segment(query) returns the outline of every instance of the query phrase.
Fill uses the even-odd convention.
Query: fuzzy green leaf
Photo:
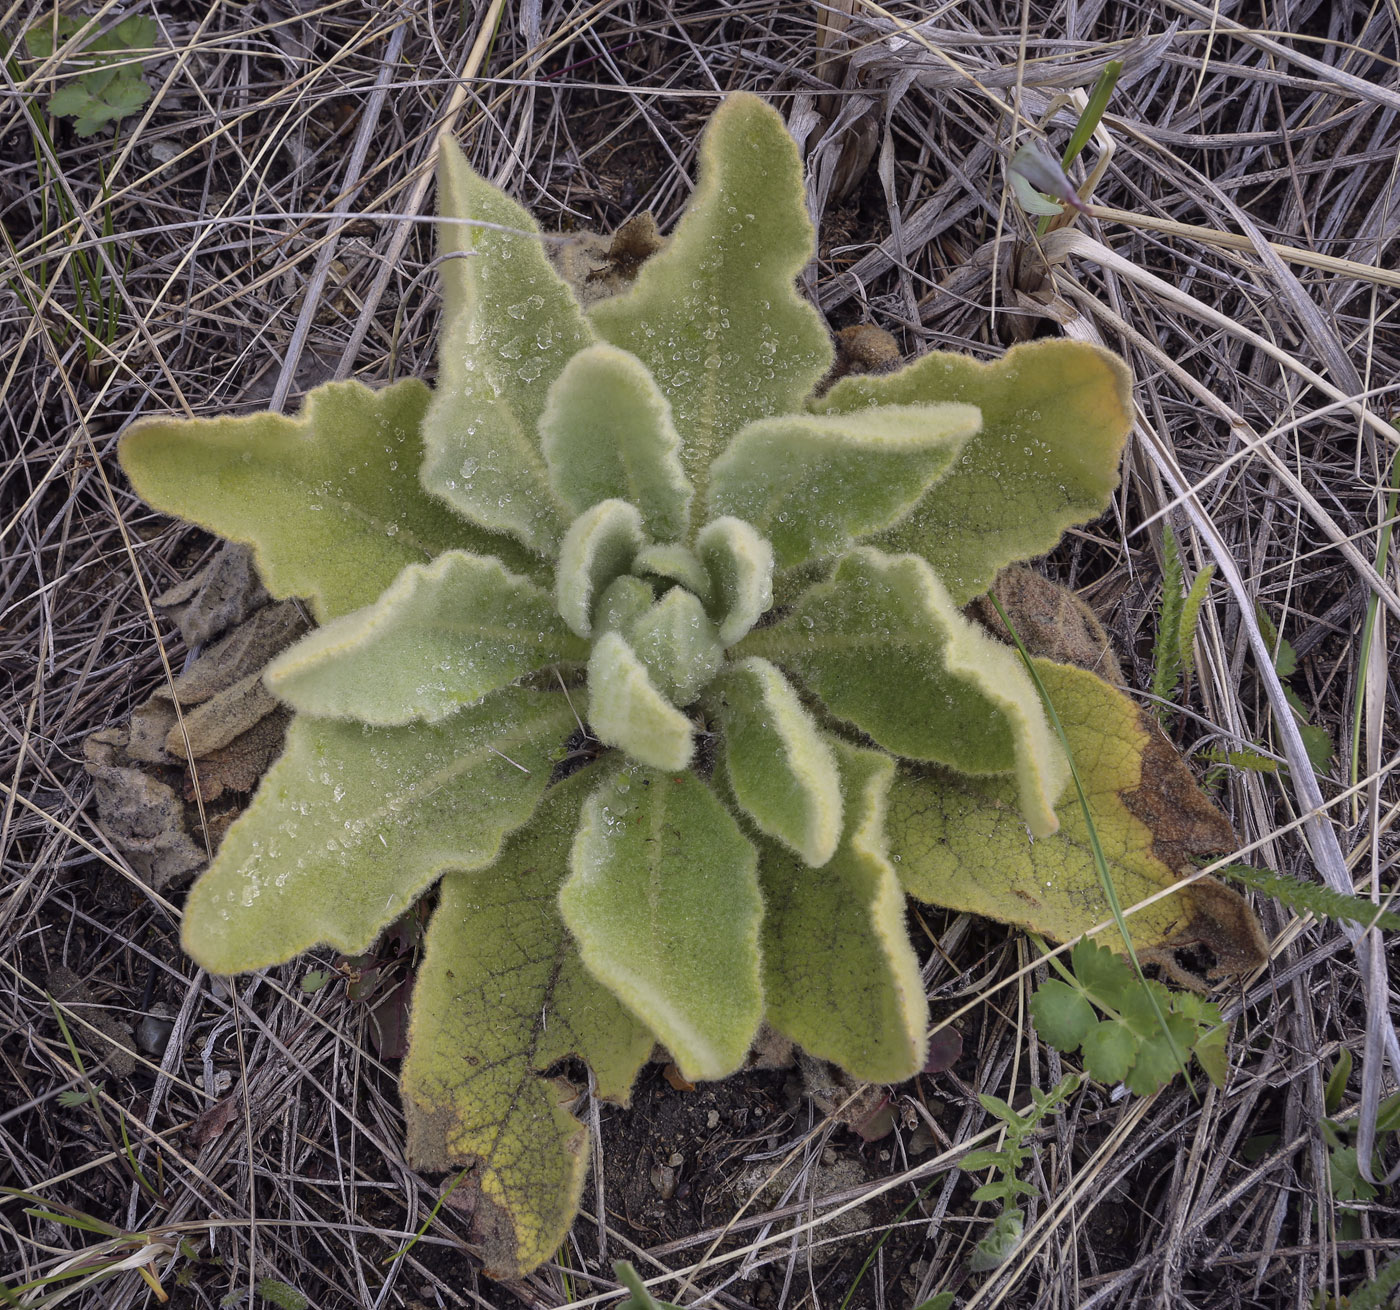
[[[876,404],[926,404],[960,402],[977,406],[982,412],[983,430],[968,442],[954,468],[880,544],[890,551],[914,550],[929,560],[959,606],[987,589],[1002,566],[1049,551],[1067,527],[1085,522],[1103,512],[1118,481],[1117,464],[1132,421],[1129,374],[1122,362],[1105,350],[1072,341],[1046,340],[1016,346],[991,365],[946,352],[931,352],[895,374],[845,377],[813,407],[820,413],[849,413]]]
[[[841,553],[854,542],[891,527],[903,517],[944,474],[981,424],[980,412],[970,405],[947,404],[930,406],[904,405],[833,415],[791,415],[756,422],[741,430],[711,468],[708,501],[709,516],[731,515],[751,523],[773,545],[776,568],[785,569],[812,559]]]
[[[643,264],[632,291],[599,302],[591,314],[600,336],[640,357],[670,400],[682,443],[681,459],[695,487],[702,488],[707,469],[735,432],[749,422],[798,410],[829,367],[833,351],[819,315],[796,291],[795,279],[812,255],[814,236],[806,207],[800,156],[779,115],[755,96],[740,94],[729,96],[710,121],[701,143],[697,187],[666,248]]]
[[[482,1237],[488,1269],[497,1277],[515,1277],[550,1257],[563,1240],[576,1211],[587,1168],[587,1131],[566,1109],[575,1089],[540,1074],[565,1056],[581,1056],[593,1067],[600,1097],[625,1102],[633,1079],[654,1045],[653,1035],[586,971],[559,915],[557,899],[582,801],[597,781],[597,768],[578,773],[548,792],[531,826],[511,837],[496,862],[481,872],[447,874],[431,924],[414,996],[410,1051],[401,1076],[411,1158],[417,1168],[440,1169],[475,1165],[466,1185],[475,1196],[475,1231]]]
[[[671,421],[670,405],[638,358],[609,344],[596,344],[572,357],[552,387],[540,425],[544,457],[558,498],[578,515],[604,499],[628,501],[640,510],[649,536],[660,541],[676,541],[687,531],[692,490],[678,457],[679,440]]]
[[[1240,865],[1232,865],[1218,870],[1218,876],[1250,887],[1274,898],[1297,914],[1309,913],[1320,919],[1337,919],[1368,925],[1375,925],[1389,932],[1400,931],[1400,915],[1384,909],[1363,897],[1344,894],[1322,884],[1309,882],[1270,870]],[[1351,1058],[1344,1049],[1342,1055]]]
[[[1163,702],[1171,699],[1180,683],[1182,674],[1181,620],[1183,608],[1182,590],[1184,577],[1180,553],[1175,534],[1169,524],[1163,523],[1163,572],[1156,637],[1153,645],[1152,694]]]
[[[797,670],[834,715],[851,722],[887,749],[906,758],[937,762],[970,774],[1015,773],[1021,810],[1034,833],[1044,836],[1057,828],[1054,806],[1068,775],[1064,757],[1048,729],[1037,693],[1013,650],[996,642],[959,612],[926,562],[916,555],[890,556],[869,548],[857,548],[842,559],[832,579],[808,590],[781,623],[751,632],[740,648]]]
[[[708,786],[692,773],[669,775],[628,766],[603,783],[586,803],[571,858],[571,873],[561,892],[561,908],[588,969],[656,1033],[689,1081],[722,1077],[740,1067],[756,1032],[762,1011],[758,938],[762,910],[754,849]]]
[[[377,726],[398,726],[417,720],[435,721],[538,668],[562,660],[586,660],[588,647],[559,621],[548,594],[528,580],[508,572],[498,561],[450,550],[429,565],[409,565],[377,602],[316,630],[278,657],[265,671],[268,688],[299,711],[320,717],[349,718]]]
[[[773,554],[771,545],[749,524],[731,517],[722,517],[706,525],[697,536],[696,550],[712,582],[711,612],[717,623],[720,640],[727,648],[745,635],[772,605]]]
[[[640,577],[625,575],[616,579],[604,590],[595,607],[594,616],[594,634],[617,632],[625,635],[635,621],[655,604],[655,594],[652,586]]]
[[[657,689],[646,666],[619,632],[607,632],[595,641],[588,668],[589,691],[591,704],[590,725],[601,742],[620,748],[637,761],[654,768],[673,771],[687,768],[693,752],[693,727],[690,720]]]
[[[719,671],[724,655],[714,624],[705,611],[699,598],[681,587],[674,587],[658,602],[634,621],[627,633],[628,644],[646,666],[655,685],[676,705],[688,705]]]
[[[700,561],[690,550],[676,543],[648,544],[638,554],[633,564],[633,572],[648,574],[657,578],[679,583],[709,605],[712,600],[712,584],[709,575]]]
[[[573,514],[557,496],[540,448],[538,426],[548,392],[572,356],[593,342],[593,333],[569,289],[548,260],[533,217],[473,171],[455,142],[445,136],[440,143],[438,183],[445,327],[440,341],[440,381],[422,427],[427,453],[422,472],[423,484],[469,519],[492,531],[510,534],[541,555],[550,556]]]
[[[450,547],[500,556],[508,566],[519,568],[528,558],[510,543],[467,525],[420,488],[417,471],[423,455],[419,429],[430,396],[427,387],[411,378],[374,393],[356,382],[329,383],[310,392],[297,420],[266,412],[246,417],[199,420],[156,419],[133,426],[120,445],[120,463],[138,493],[157,509],[186,518],[215,533],[252,546],[260,575],[273,597],[305,596],[321,622],[371,603],[407,564],[427,562]]]
[[[766,660],[750,658],[730,667],[715,693],[724,730],[722,750],[727,779],[739,804],[764,834],[785,844],[811,867],[822,867],[835,853],[842,833],[842,785],[835,754],[781,672]]]
[[[610,584],[630,569],[636,555],[645,543],[640,512],[633,506],[618,499],[599,503],[573,521],[560,549],[556,571],[555,595],[558,613],[575,633],[582,637],[591,636],[595,603]]]
[[[1183,677],[1188,682],[1194,678],[1194,643],[1201,610],[1215,573],[1215,565],[1209,565],[1196,576],[1182,605],[1179,620],[1177,641]]]
[[[1097,1020],[1093,1008],[1076,989],[1061,981],[1052,979],[1041,985],[1030,1000],[1031,1013],[1042,1038],[1061,1051],[1072,1051],[1077,1049]]]
[[[836,743],[846,801],[846,827],[834,857],[821,869],[812,869],[774,842],[762,841],[760,871],[766,905],[763,929],[764,986],[769,1023],[814,1055],[834,1061],[860,1079],[893,1083],[912,1076],[926,1061],[928,1012],[918,964],[906,930],[904,897],[885,847],[883,815],[894,764],[885,754]]]
[[[265,776],[250,806],[228,831],[212,865],[190,892],[183,928],[184,949],[204,967],[218,974],[251,970],[287,960],[321,941],[356,955],[444,871],[480,869],[495,860],[504,837],[532,816],[552,771],[551,757],[576,721],[564,695],[508,689],[437,724],[370,730],[358,724],[298,716],[292,721],[283,755]]]

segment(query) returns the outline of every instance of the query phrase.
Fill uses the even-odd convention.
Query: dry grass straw
[[[48,10],[20,0],[6,9],[0,212],[10,243],[0,295],[0,853],[0,1181],[154,1242],[142,1255],[175,1305],[212,1306],[278,1279],[322,1306],[596,1304],[613,1286],[589,1217],[554,1266],[509,1291],[482,1281],[458,1250],[465,1221],[447,1207],[406,1257],[384,1261],[427,1216],[441,1186],[402,1163],[396,1092],[342,987],[300,992],[305,962],[225,987],[197,974],[178,951],[177,910],[127,871],[98,826],[81,760],[85,735],[119,720],[186,656],[148,602],[208,551],[204,537],[152,515],[116,474],[113,441],[137,414],[290,405],[324,377],[430,375],[436,317],[429,181],[436,130],[448,121],[481,167],[556,227],[610,227],[649,205],[666,224],[686,196],[697,130],[724,89],[773,93],[805,140],[823,249],[810,288],[834,325],[874,320],[914,353],[937,345],[985,353],[1048,328],[1113,345],[1134,364],[1140,420],[1115,513],[1071,540],[1051,564],[1107,616],[1137,686],[1145,686],[1163,517],[1184,537],[1189,573],[1215,561],[1222,574],[1205,610],[1192,712],[1176,720],[1187,753],[1256,745],[1289,765],[1277,775],[1230,771],[1220,792],[1244,846],[1273,868],[1366,889],[1394,884],[1397,572],[1374,569],[1387,466],[1395,454],[1400,17],[1394,6],[1281,0],[1261,30],[1248,7],[1194,3],[894,6],[610,3],[157,5],[156,98],[116,134],[81,142],[64,128],[36,166],[30,126],[54,71],[15,58],[17,37]],[[1263,906],[1275,958],[1232,999],[1234,1064],[1227,1088],[1125,1101],[1089,1089],[1042,1142],[1026,1245],[1002,1271],[958,1289],[975,1306],[1306,1305],[1314,1290],[1346,1291],[1396,1251],[1397,1195],[1385,1190],[1343,1239],[1319,1129],[1325,1073],[1344,1047],[1359,1058],[1346,1106],[1366,1117],[1397,1076],[1384,946]],[[1029,1040],[1025,1005],[1036,967],[1013,936],[928,916],[934,1001],[964,1014],[971,1063],[909,1091],[908,1115],[933,1145],[915,1157],[909,1128],[864,1153],[867,1183],[823,1197],[814,1167],[833,1131],[802,1107],[730,1153],[803,1162],[786,1202],[650,1241],[618,1227],[625,1199],[606,1195],[608,1258],[629,1255],[665,1295],[727,1306],[912,1306],[955,1279],[983,1226],[952,1163],[989,1128],[974,1092],[1011,1096],[1061,1076],[1060,1058]],[[1060,92],[1083,86],[1114,56],[1128,65],[1105,122],[1115,149],[1090,219],[1036,243],[1006,198],[1002,166]],[[107,1013],[131,1023],[159,1004],[174,1026],[168,1045],[122,1079],[87,1044],[81,1073],[43,990],[60,964],[89,980]],[[1314,777],[1254,615],[1259,603],[1300,654],[1293,688],[1344,748],[1361,679],[1360,776],[1339,756]],[[0,1204],[0,1274],[13,1285],[100,1249],[98,1235],[33,1217]],[[900,1210],[923,1189],[848,1298],[860,1261],[819,1259],[842,1209],[865,1214],[882,1193]],[[156,1305],[151,1285],[129,1259],[77,1291],[67,1305]],[[117,324],[106,340],[73,296],[79,251],[98,269]],[[593,1107],[603,1152],[640,1150],[632,1119]],[[237,1098],[234,1126],[197,1146],[190,1125],[221,1095]],[[863,1258],[890,1229],[884,1220],[843,1240]],[[1358,645],[1371,598],[1379,603],[1371,650]],[[1070,109],[1046,125],[1052,146],[1068,136]],[[84,1033],[92,1008],[71,1006],[69,1027]],[[97,1105],[67,1103],[95,1080]]]

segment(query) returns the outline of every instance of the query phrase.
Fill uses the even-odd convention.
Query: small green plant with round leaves
[[[937,352],[887,376],[849,377],[822,391],[834,355],[826,328],[794,283],[813,250],[796,147],[773,110],[742,94],[725,102],[704,136],[697,189],[674,234],[626,291],[584,310],[551,264],[534,221],[443,143],[439,176],[445,320],[436,390],[410,378],[378,392],[341,382],[311,392],[302,415],[146,421],[123,441],[122,466],[148,502],[250,545],[271,594],[305,597],[321,626],[270,666],[267,685],[296,711],[284,751],[188,899],[183,942],[197,962],[222,974],[274,965],[321,942],[357,954],[435,882],[440,888],[418,977],[403,1085],[411,1158],[422,1167],[472,1166],[476,1224],[491,1271],[516,1274],[550,1258],[575,1213],[586,1168],[586,1131],[569,1111],[578,1089],[553,1073],[567,1056],[588,1061],[600,1096],[621,1101],[658,1040],[689,1079],[716,1079],[739,1069],[761,1023],[873,1082],[907,1079],[925,1062],[927,1007],[904,917],[904,892],[1032,926],[1062,940],[1109,916],[1065,783],[1067,764],[1020,658],[962,614],[1005,564],[1040,553],[1107,505],[1130,420],[1126,369],[1106,351],[1060,340],[1022,345],[991,365]],[[1119,794],[1143,783],[1137,710],[1094,674],[1044,663],[1063,720],[1092,765],[1091,789],[1126,904],[1175,880]],[[1133,923],[1153,942],[1198,919],[1179,905]]]

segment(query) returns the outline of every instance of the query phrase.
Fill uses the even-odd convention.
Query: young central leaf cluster
[[[286,749],[188,900],[185,945],[207,968],[226,973],[286,959],[319,941],[357,952],[437,878],[445,875],[418,982],[404,1087],[413,1156],[428,1165],[476,1163],[477,1212],[499,1270],[532,1268],[561,1240],[582,1184],[583,1132],[540,1072],[570,1053],[589,1060],[602,1094],[621,1098],[658,1038],[691,1080],[738,1069],[761,1022],[871,1081],[908,1078],[925,1060],[927,1011],[890,847],[893,787],[933,787],[945,771],[1006,784],[1033,835],[1052,834],[1067,768],[1018,657],[962,615],[1006,563],[1050,548],[1066,526],[1097,514],[1112,489],[1127,418],[1124,369],[1107,353],[1063,341],[1028,344],[991,366],[937,353],[884,378],[847,378],[819,395],[834,353],[825,327],[794,284],[813,247],[796,148],[776,114],[753,97],[735,96],[717,114],[703,141],[699,182],[685,217],[629,290],[584,310],[550,262],[533,221],[444,142],[440,173],[446,322],[436,391],[410,380],[375,394],[348,382],[313,392],[303,416],[145,423],[124,441],[123,464],[146,499],[253,545],[269,591],[308,597],[321,626],[269,666],[268,686],[296,710]]]

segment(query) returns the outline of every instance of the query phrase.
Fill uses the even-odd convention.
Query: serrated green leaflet
[[[926,1058],[928,1011],[918,965],[904,926],[904,898],[884,844],[885,797],[893,774],[893,762],[881,753],[836,743],[847,802],[845,830],[833,859],[818,871],[806,866],[771,840],[761,844],[760,874],[766,905],[763,934],[764,983],[768,1022],[813,1054],[835,1062],[859,1078],[875,1082],[898,1082],[915,1074]],[[826,940],[829,949],[816,953],[811,943]]]
[[[720,640],[727,648],[743,637],[772,604],[773,554],[771,545],[749,524],[731,517],[722,517],[706,525],[697,536],[696,552],[708,571],[712,587],[711,612],[717,623]]]
[[[1023,926],[1061,942],[1113,917],[1097,871],[1077,796],[1070,792],[1059,803],[1060,830],[1049,839],[1031,841],[1014,809],[1015,791],[1008,780],[981,779],[901,767],[891,788],[887,829],[891,852],[906,892],[921,900]],[[1148,741],[1139,710],[1126,696],[1087,671],[1036,659],[1036,667],[1066,731],[1119,900],[1124,909],[1176,885],[1181,874],[1158,855],[1154,832],[1128,805],[1143,785],[1143,760]],[[1240,897],[1210,880],[1199,880],[1129,916],[1128,922],[1139,954],[1205,942],[1219,959],[1258,960],[1248,911]],[[1123,949],[1112,927],[1097,939],[1112,950]]]
[[[647,667],[652,680],[673,703],[680,706],[689,704],[712,680],[722,664],[724,653],[714,625],[698,597],[680,587],[673,587],[663,598],[634,621],[627,631],[628,644]]]
[[[407,564],[427,562],[450,547],[497,555],[516,568],[526,560],[519,550],[466,524],[421,489],[417,475],[423,452],[419,429],[429,397],[428,388],[413,378],[375,393],[355,382],[332,383],[311,393],[297,420],[274,414],[192,421],[163,419],[141,422],[129,431],[119,448],[122,466],[137,492],[154,507],[187,518],[213,532],[252,545],[261,577],[274,597],[306,597],[319,621],[334,618],[374,601]]]
[[[395,726],[418,720],[435,721],[542,666],[562,660],[585,660],[589,648],[561,622],[547,593],[524,578],[510,573],[496,560],[450,550],[429,565],[410,565],[375,603],[314,631],[272,663],[264,676],[271,691],[300,711],[321,717],[349,718],[377,726]]]
[[[1076,989],[1056,979],[1051,979],[1041,985],[1031,998],[1030,1009],[1040,1035],[1058,1049],[1071,1051],[1077,1048],[1097,1021],[1093,1008]]]
[[[183,945],[202,966],[223,974],[282,962],[322,941],[350,954],[365,951],[381,928],[398,916],[445,870],[482,868],[496,857],[504,836],[531,817],[550,777],[552,756],[574,723],[574,712],[564,696],[510,688],[441,722],[380,730],[302,715],[292,721],[284,753],[264,778],[251,805],[229,830],[211,867],[191,890],[184,919]]]
[[[679,440],[671,421],[670,405],[642,364],[631,353],[600,343],[579,352],[569,362],[551,389],[540,427],[544,455],[556,493],[574,514],[581,514],[602,500],[617,499],[639,508],[648,536],[659,541],[676,541],[687,531],[692,490],[677,455]]]
[[[739,431],[711,469],[707,507],[711,516],[730,515],[752,524],[773,546],[776,568],[783,569],[845,550],[849,545],[897,523],[943,474],[981,423],[980,412],[968,405],[949,404],[933,406],[904,405],[834,415],[791,415],[759,421]]]
[[[856,548],[842,559],[831,580],[809,589],[780,623],[751,633],[739,648],[797,670],[832,713],[850,722],[887,749],[906,758],[938,762],[970,774],[1015,773],[1019,807],[1033,832],[1044,836],[1057,828],[1054,806],[1068,776],[1063,755],[1049,732],[1036,692],[1013,651],[992,639],[957,610],[928,565],[916,555],[890,556],[869,548]]]
[[[735,664],[715,690],[718,716],[724,728],[722,751],[726,777],[737,801],[762,832],[784,843],[812,867],[822,867],[835,853],[842,831],[842,783],[833,749],[780,671],[767,661],[753,657]]]
[[[604,781],[586,803],[571,858],[571,872],[561,892],[561,908],[587,967],[665,1043],[686,1079],[720,1078],[741,1066],[762,1014],[758,937],[762,910],[754,849],[708,786],[692,773],[668,774],[628,766]]]
[[[618,577],[627,573],[645,541],[639,510],[624,501],[609,500],[596,505],[573,521],[560,549],[556,573],[555,596],[558,613],[574,632],[583,638],[591,635],[595,602]]]
[[[968,441],[954,469],[881,544],[891,551],[913,550],[927,557],[959,606],[988,588],[1001,566],[1049,551],[1066,528],[1100,515],[1118,482],[1118,461],[1131,423],[1130,378],[1122,362],[1107,352],[1074,341],[1046,340],[1016,346],[990,365],[954,353],[932,352],[894,374],[845,378],[813,407],[820,413],[848,413],[873,405],[960,402],[977,406],[984,422],[980,434]]]
[[[572,514],[556,495],[541,451],[537,428],[549,388],[573,356],[594,338],[574,297],[546,258],[536,223],[529,213],[475,174],[454,141],[444,136],[439,145],[439,227],[446,329],[440,344],[440,382],[422,426],[426,450],[422,483],[474,523],[513,536],[541,555],[551,555]]]
[[[595,641],[589,664],[590,725],[600,740],[625,751],[632,758],[657,769],[678,770],[687,767],[693,754],[693,727],[690,720],[663,695],[651,678],[648,669],[620,633],[607,631]]]
[[[411,1158],[419,1169],[475,1166],[467,1184],[476,1196],[475,1230],[483,1241],[488,1268],[498,1277],[515,1277],[549,1258],[563,1240],[576,1210],[587,1167],[587,1129],[566,1109],[574,1089],[539,1075],[566,1055],[583,1057],[595,1072],[599,1096],[624,1103],[635,1075],[649,1055],[655,1040],[584,968],[558,914],[557,899],[582,801],[597,781],[597,768],[575,775],[550,791],[529,829],[511,838],[494,864],[477,872],[445,876],[415,988],[410,1052],[401,1077]]]
[[[797,294],[794,280],[812,255],[813,233],[806,211],[801,160],[778,114],[754,96],[734,94],[716,112],[702,139],[696,190],[666,249],[646,262],[630,292],[595,305],[590,316],[600,336],[640,357],[670,400],[682,444],[681,459],[693,484],[701,490],[711,461],[746,422],[798,410],[831,363],[832,347],[816,310]]]

